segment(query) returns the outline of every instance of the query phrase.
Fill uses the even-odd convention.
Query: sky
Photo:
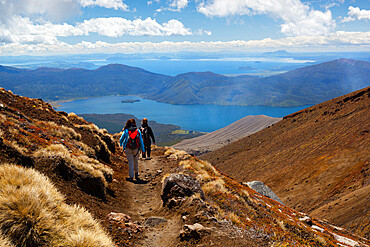
[[[241,52],[272,51],[280,49],[291,51],[370,51],[370,0],[315,0],[311,1],[297,0],[0,0],[0,55],[41,55],[103,53],[123,53],[172,52],[186,51],[211,52],[230,51]]]

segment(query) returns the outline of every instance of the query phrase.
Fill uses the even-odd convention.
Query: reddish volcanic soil
[[[335,224],[346,228],[366,238],[370,237],[370,222],[369,218],[370,198],[369,160],[370,154],[369,132],[370,128],[370,87],[352,93],[314,106],[285,117],[283,120],[272,126],[217,150],[199,157],[209,161],[219,169],[240,181],[260,180],[270,187],[282,200],[286,205],[300,211],[308,212],[313,216],[326,219]]]

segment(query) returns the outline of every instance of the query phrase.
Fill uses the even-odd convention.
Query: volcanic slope
[[[261,115],[257,116],[247,116],[225,127],[215,131],[202,136],[190,139],[184,140],[179,143],[172,146],[177,149],[183,150],[191,154],[198,155],[209,152],[215,150],[242,138],[259,131],[281,120],[281,118],[276,118]]]
[[[296,211],[262,195],[218,171],[210,164],[177,150],[153,147],[153,159],[140,162],[140,179],[132,182],[126,181],[128,167],[126,158],[117,144],[118,134],[113,136],[76,115],[57,112],[48,104],[42,101],[15,95],[0,88],[0,246],[79,246],[83,247],[144,246],[323,246],[369,246],[369,241],[319,219],[309,217],[304,213]],[[192,182],[197,189],[197,193],[178,182],[171,190],[162,190],[165,180],[169,177],[188,177],[184,182]]]
[[[286,116],[283,120],[272,126],[217,150],[206,154],[199,157],[212,163],[215,167],[241,181],[260,180],[270,187],[282,200],[286,205],[301,211],[307,212],[316,217],[324,218],[337,225],[344,227],[368,238],[370,233],[369,206],[370,185],[369,174],[369,159],[370,87],[339,97]]]

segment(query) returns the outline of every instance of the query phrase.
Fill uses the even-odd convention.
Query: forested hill
[[[41,68],[34,70],[29,70],[0,66],[0,86],[12,91],[17,94],[33,97],[41,98],[48,101],[52,101],[60,99],[72,99],[84,97],[92,97],[116,94],[123,95],[135,95],[150,99],[173,104],[209,104],[242,105],[295,106],[301,105],[314,104],[369,86],[370,68],[370,62],[348,59],[339,59],[333,61],[298,69],[278,75],[262,78],[246,76],[229,77],[208,72],[190,72],[173,77],[154,73],[138,68],[117,64],[111,64],[94,70],[78,69],[69,69]]]

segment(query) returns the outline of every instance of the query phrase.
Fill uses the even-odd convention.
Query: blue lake
[[[226,126],[248,115],[264,115],[274,117],[282,117],[310,106],[290,107],[247,106],[232,106],[210,105],[175,105],[162,103],[133,96],[105,96],[103,97],[93,98],[61,103],[57,110],[68,112],[73,112],[77,114],[87,114],[91,113],[104,114],[124,113],[131,114],[140,119],[147,117],[149,121],[153,120],[159,123],[172,124],[179,126],[183,129],[188,130],[192,130],[206,132],[211,132]],[[133,100],[138,98],[141,102],[129,103],[121,103],[122,100]]]

